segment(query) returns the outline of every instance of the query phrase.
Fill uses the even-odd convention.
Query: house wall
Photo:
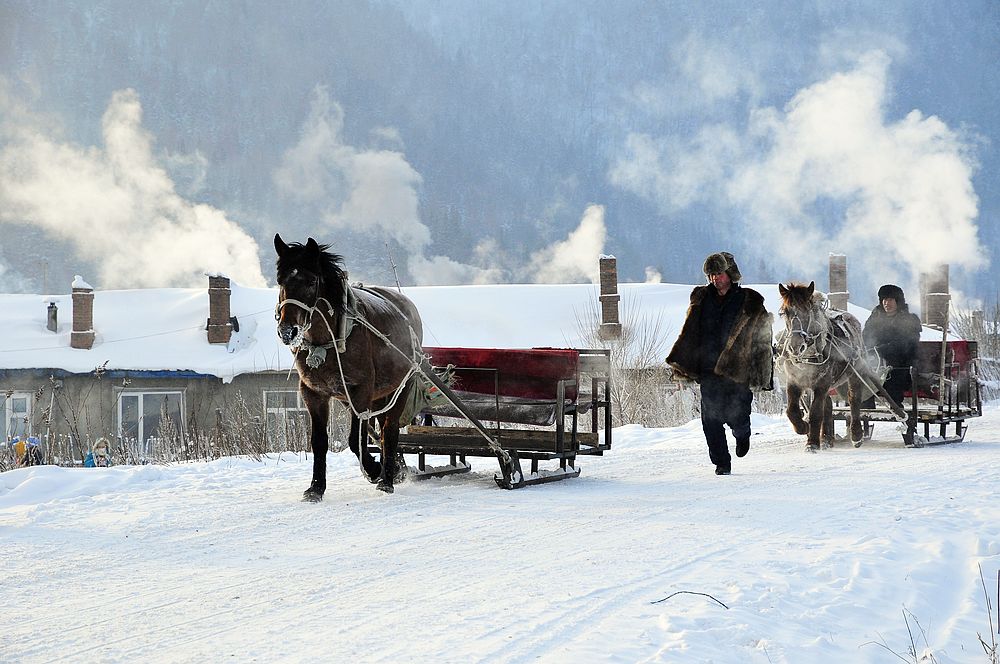
[[[27,369],[23,370],[0,370],[0,401],[9,393],[32,393],[29,433],[54,444],[58,441],[67,456],[83,456],[94,439],[103,436],[113,440],[118,437],[119,404],[123,393],[169,391],[180,391],[183,395],[183,415],[184,435],[189,437],[201,434],[212,436],[225,429],[261,427],[266,420],[263,395],[265,391],[298,391],[298,376],[293,372],[264,372],[240,375],[227,385],[217,377],[187,372],[154,372],[97,371],[84,374],[74,374],[52,369]],[[336,436],[347,424],[341,408],[333,406],[330,432]]]

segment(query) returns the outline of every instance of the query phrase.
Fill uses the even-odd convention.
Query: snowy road
[[[1000,481],[1000,410],[993,408],[973,423],[966,444],[907,450],[891,427],[875,431],[881,442],[809,455],[782,419],[756,418],[751,454],[734,462],[734,476],[714,476],[697,423],[657,431],[625,426],[607,457],[583,459],[581,478],[509,492],[495,488],[491,460],[476,459],[471,475],[401,485],[387,497],[363,480],[351,454],[330,455],[330,490],[320,505],[298,503],[312,464],[289,455],[263,464],[242,460],[161,467],[74,470],[44,467],[0,474],[0,535],[7,564],[0,573],[4,608],[0,618],[0,662],[416,661],[557,662],[898,662],[877,640],[904,654],[909,645],[903,607],[918,619],[938,662],[984,662],[976,633],[989,631],[978,563],[994,587],[1000,560],[1000,512],[994,492]]]

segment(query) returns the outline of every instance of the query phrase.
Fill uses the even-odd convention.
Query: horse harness
[[[781,312],[791,323],[798,322],[799,326],[795,329],[787,329],[783,331],[784,339],[780,346],[780,355],[793,363],[817,366],[827,365],[835,349],[846,363],[841,375],[836,377],[835,383],[839,383],[850,368],[855,370],[853,365],[859,356],[846,340],[850,338],[852,331],[846,324],[841,315],[829,316],[822,309],[820,314],[826,316],[831,326],[837,325],[844,334],[844,340],[839,339],[830,328],[821,324],[814,326],[816,306],[809,309],[809,319],[803,327],[801,316],[796,314],[789,318],[786,311]],[[791,346],[791,336],[801,336],[804,341],[801,351],[796,352]],[[851,351],[850,355],[845,352],[845,348]],[[817,331],[813,332],[814,327],[818,327]]]
[[[277,303],[275,311],[275,319],[280,321],[280,314],[283,307],[289,304],[297,306],[307,312],[308,316],[307,322],[301,332],[302,336],[311,328],[314,314],[319,313],[321,319],[326,326],[332,341],[325,344],[313,344],[303,338],[302,342],[292,350],[296,353],[304,349],[307,353],[306,364],[311,368],[317,368],[325,361],[328,349],[336,347],[338,354],[346,352],[346,342],[356,323],[361,323],[365,326],[371,328],[359,313],[355,288],[378,298],[393,308],[405,320],[406,316],[395,303],[383,297],[374,290],[361,284],[351,285],[343,280],[343,292],[342,307],[344,314],[337,319],[336,310],[326,298],[318,296],[312,306],[293,298],[287,298]],[[331,325],[330,320],[336,320],[336,333]],[[320,307],[321,303],[326,305],[325,309]]]
[[[358,310],[358,301],[354,290],[358,289],[378,298],[393,308],[404,321],[409,319],[394,302],[385,298],[371,288],[366,288],[362,284],[352,285],[343,279],[343,314],[339,319],[335,317],[337,311],[325,297],[318,296],[312,306],[293,298],[287,298],[277,303],[275,311],[275,319],[280,321],[280,314],[283,307],[288,304],[296,305],[308,313],[307,323],[302,329],[303,338],[298,346],[290,348],[295,356],[302,350],[307,350],[306,365],[314,370],[325,362],[328,349],[336,348],[337,352],[336,358],[341,380],[345,388],[345,394],[353,414],[362,419],[368,419],[379,415],[389,410],[394,406],[415,370],[416,365],[411,359],[411,368],[400,382],[388,404],[380,410],[359,412],[351,400],[339,355],[346,351],[346,342],[356,323],[361,324],[397,352],[406,357],[406,354],[393,344],[390,338],[361,316]],[[304,334],[311,328],[314,313],[319,314],[333,340],[325,344],[313,344],[304,338]],[[407,324],[411,339],[411,346],[414,352],[420,347],[412,326]],[[336,321],[337,332],[335,334],[330,323],[330,318]],[[326,304],[325,311],[319,307],[321,302]]]
[[[303,338],[300,344],[292,349],[294,355],[304,349],[307,353],[306,364],[311,368],[318,368],[325,361],[328,349],[336,347],[338,354],[346,351],[346,340],[353,329],[355,321],[359,318],[357,308],[357,298],[352,287],[344,279],[342,306],[344,313],[338,320],[335,316],[337,310],[325,297],[318,296],[312,306],[293,298],[287,298],[277,303],[275,311],[275,319],[280,321],[281,309],[288,304],[296,305],[308,313],[308,319],[301,331]],[[333,341],[325,344],[316,345],[304,339],[305,333],[311,328],[314,315],[318,312]],[[329,320],[336,320],[337,332],[333,330]],[[325,303],[326,310],[320,309],[320,303]]]
[[[423,352],[412,326],[407,322],[411,345],[410,357],[394,344],[389,337],[360,315],[354,289],[362,290],[378,298],[395,309],[402,319],[408,321],[407,317],[398,306],[375,291],[360,284],[353,286],[343,279],[343,305],[344,313],[337,321],[337,334],[334,333],[329,320],[335,318],[336,310],[325,297],[318,296],[312,306],[293,298],[287,298],[278,302],[275,309],[275,319],[279,321],[282,308],[288,304],[298,306],[310,315],[300,334],[304,335],[312,325],[313,314],[318,312],[333,340],[325,344],[315,345],[303,339],[299,346],[290,348],[295,356],[303,349],[307,350],[306,365],[315,369],[322,365],[330,348],[337,348],[337,364],[348,405],[354,416],[362,420],[371,419],[392,409],[413,375],[419,372],[425,381],[430,381],[421,365],[429,359]],[[346,349],[346,340],[356,323],[362,325],[397,353],[409,361],[410,367],[385,406],[377,411],[367,410],[359,412],[350,396],[340,356]],[[477,429],[489,445],[506,463],[510,464],[510,454],[477,425]],[[320,306],[321,301],[326,304],[325,316]],[[454,404],[450,395],[445,396]]]

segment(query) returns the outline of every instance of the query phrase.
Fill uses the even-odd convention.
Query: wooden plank
[[[604,354],[591,354],[581,351],[579,358],[579,372],[582,374],[597,374],[607,376],[610,372],[610,360],[608,355]]]

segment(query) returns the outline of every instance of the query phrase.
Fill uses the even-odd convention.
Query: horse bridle
[[[788,310],[782,307],[780,314],[786,321],[786,337],[780,353],[801,364],[823,365],[829,360],[830,353],[823,354],[828,344],[827,339],[831,332],[821,324],[814,325],[815,320],[814,313],[816,308],[810,308],[807,324],[802,325],[802,317],[798,314],[789,315]],[[801,337],[804,341],[800,351],[794,351],[791,346],[791,339],[793,335]],[[815,332],[810,332],[815,327],[819,329]],[[793,326],[797,321],[798,327]]]
[[[275,320],[280,323],[284,306],[289,304],[297,306],[307,313],[306,323],[301,327],[300,335],[304,336],[312,326],[313,315],[318,311],[330,334],[332,340],[337,340],[331,322],[336,314],[335,309],[327,299],[319,294],[321,290],[321,279],[317,275],[314,287],[317,294],[313,304],[309,305],[301,300],[290,298],[285,298],[277,303],[275,309]],[[326,303],[326,310],[319,309],[321,303]],[[297,268],[291,272],[289,276],[295,275]]]

